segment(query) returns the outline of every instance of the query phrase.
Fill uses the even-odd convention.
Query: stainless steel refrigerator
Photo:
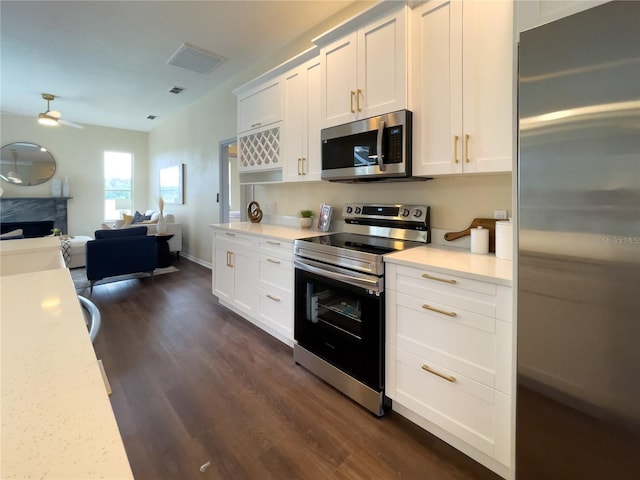
[[[640,479],[640,1],[614,1],[522,33],[519,46],[519,94],[517,336],[516,478],[520,480],[569,479]]]

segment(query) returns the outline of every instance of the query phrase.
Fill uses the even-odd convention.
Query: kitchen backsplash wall
[[[275,208],[274,215],[295,215],[302,209],[310,209],[317,213],[320,204],[327,203],[336,207],[336,216],[342,217],[343,205],[348,202],[393,203],[429,205],[431,209],[431,224],[432,228],[456,231],[465,229],[475,217],[492,218],[494,209],[506,209],[512,217],[512,174],[495,175],[441,177],[421,182],[412,182],[349,184],[324,182],[304,183],[290,183],[255,186],[255,197],[265,211],[273,203]]]

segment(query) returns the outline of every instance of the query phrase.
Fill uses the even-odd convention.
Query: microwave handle
[[[384,162],[382,146],[384,129],[385,127],[385,122],[381,119],[379,122],[377,137],[377,162],[379,167],[381,171],[386,171],[386,166]]]

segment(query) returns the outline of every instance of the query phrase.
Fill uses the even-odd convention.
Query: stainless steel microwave
[[[403,110],[383,115],[369,118],[321,130],[322,164],[321,179],[331,181],[364,181],[392,179],[407,179],[411,177],[412,141],[412,111]]]

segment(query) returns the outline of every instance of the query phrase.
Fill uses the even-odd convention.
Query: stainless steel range
[[[344,232],[294,241],[295,261],[295,281],[294,360],[377,415],[383,415],[385,406],[384,385],[384,255],[390,253],[430,243],[429,207],[409,205],[347,204],[344,210]]]

